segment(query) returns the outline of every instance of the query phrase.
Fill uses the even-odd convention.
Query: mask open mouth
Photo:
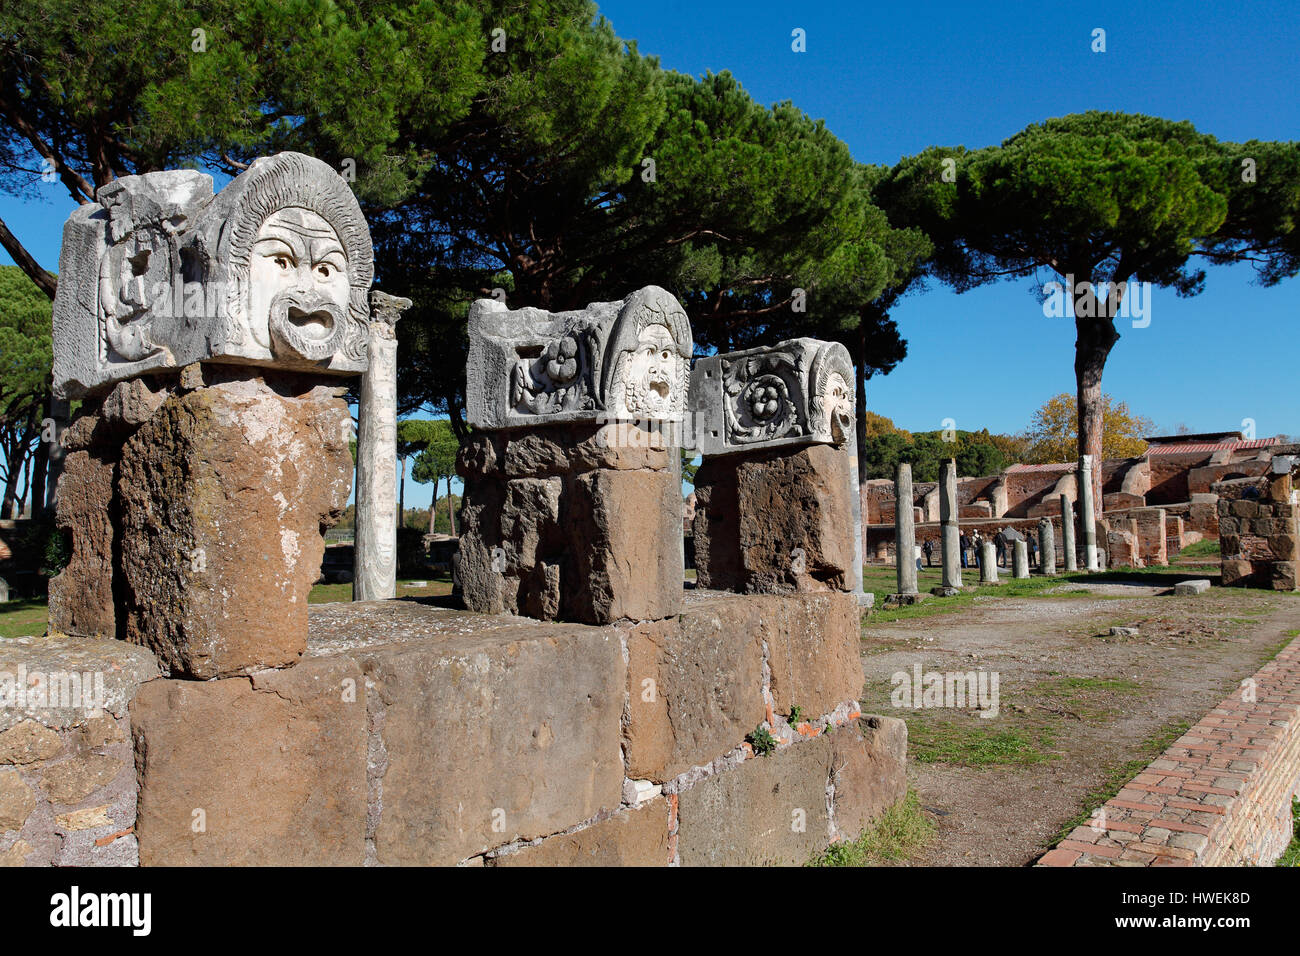
[[[285,291],[276,296],[271,303],[269,323],[275,351],[308,360],[317,361],[328,358],[338,350],[344,330],[344,318],[342,310],[336,303],[319,294]]]

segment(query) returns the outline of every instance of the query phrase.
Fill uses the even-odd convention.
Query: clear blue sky
[[[609,0],[599,5],[618,33],[669,68],[693,74],[728,69],[764,104],[788,99],[829,126],[862,162],[890,163],[935,144],[959,144],[974,148],[999,142],[1034,121],[1089,109],[1129,111],[1185,120],[1224,140],[1300,138],[1300,3],[993,3],[802,3]],[[1107,366],[1103,388],[1167,430],[1184,423],[1195,431],[1236,429],[1249,417],[1260,435],[1300,433],[1295,371],[1300,362],[1300,278],[1268,290],[1253,284],[1250,268],[1210,268],[1205,293],[1189,300],[1155,289],[1149,328],[1125,328]],[[936,287],[902,301],[894,313],[910,352],[897,371],[869,383],[867,406],[911,431],[939,428],[947,417],[963,428],[1013,432],[1025,427],[1034,408],[1056,392],[1073,391],[1073,330],[1071,320],[1044,318],[1032,281],[1019,279],[958,296]],[[0,213],[46,268],[56,269],[61,225],[72,205],[56,183],[43,204],[0,197]],[[431,488],[407,482],[407,505],[427,504]],[[1092,30],[1106,29],[1106,53],[1091,53]],[[807,53],[791,51],[791,30],[806,31]]]

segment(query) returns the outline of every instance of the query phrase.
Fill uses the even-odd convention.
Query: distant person
[[[968,553],[971,546],[971,539],[964,531],[960,536],[959,540],[960,554],[960,562],[962,568],[968,568]]]
[[[1002,530],[999,530],[994,538],[996,554],[996,562],[998,566],[1004,567],[1006,563],[1006,543],[1007,539]]]
[[[931,567],[934,547],[932,539],[927,538],[923,544],[923,551],[925,558],[925,563],[926,567]]]
[[[974,534],[972,542],[973,546],[975,566],[982,570],[982,547],[983,539],[978,529]]]
[[[1027,544],[1029,563],[1031,567],[1037,567],[1037,563],[1038,543],[1035,535],[1032,532],[1025,537],[1027,537]]]

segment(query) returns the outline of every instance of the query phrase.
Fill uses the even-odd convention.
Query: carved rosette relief
[[[724,403],[728,440],[735,444],[745,444],[803,435],[806,418],[796,363],[792,355],[780,352],[769,352],[737,360],[722,360]]]
[[[840,343],[804,338],[785,341],[773,346],[701,358],[696,364],[691,384],[697,449],[706,454],[722,454],[740,449],[799,443],[843,444],[853,434],[855,410],[854,368],[847,351]]]

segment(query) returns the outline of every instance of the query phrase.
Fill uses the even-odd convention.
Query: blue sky
[[[996,3],[979,10],[972,3],[802,3],[609,0],[599,5],[618,33],[669,68],[693,74],[729,69],[759,102],[788,100],[827,124],[862,162],[889,163],[938,143],[979,147],[999,142],[1034,121],[1089,109],[1120,110],[1186,120],[1223,140],[1300,139],[1300,6],[1293,3]],[[1300,433],[1294,372],[1300,359],[1300,278],[1268,290],[1254,284],[1248,267],[1211,268],[1204,293],[1190,300],[1154,289],[1148,328],[1124,328],[1105,372],[1104,388],[1165,430],[1184,423],[1195,431],[1235,429],[1253,418],[1259,435]],[[909,344],[909,357],[891,374],[868,383],[867,407],[911,430],[939,429],[948,417],[960,428],[1019,431],[1044,399],[1073,388],[1073,329],[1071,320],[1045,318],[1031,280],[1013,280],[958,296],[938,286],[900,302],[893,314]],[[0,196],[0,214],[45,268],[56,269],[62,223],[73,204],[55,183],[43,204]],[[431,488],[407,482],[407,505],[426,505]],[[1106,30],[1106,53],[1090,51],[1094,28]],[[791,31],[805,30],[807,52],[791,51]]]

